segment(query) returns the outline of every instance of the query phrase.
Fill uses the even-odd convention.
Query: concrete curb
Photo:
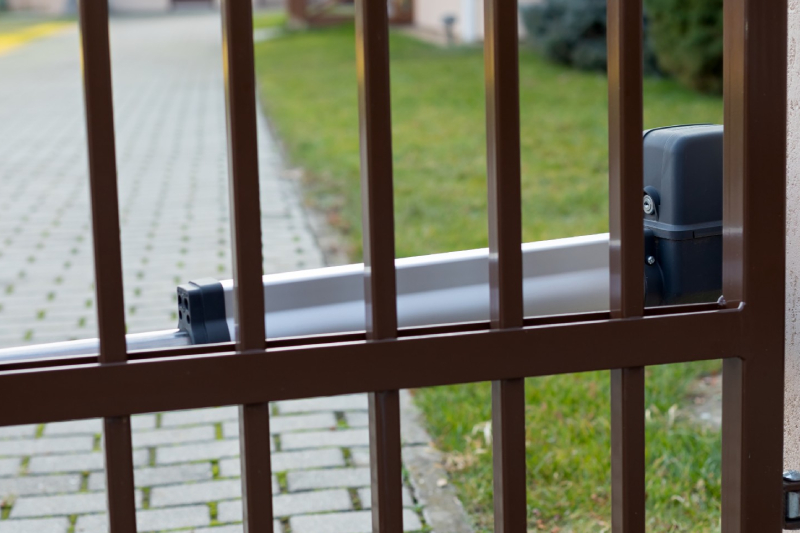
[[[402,452],[404,466],[407,471],[415,500],[423,509],[422,514],[428,526],[436,533],[473,533],[473,528],[464,508],[457,496],[455,489],[448,481],[448,475],[443,465],[444,459],[442,453],[434,448],[422,422],[422,414],[413,402],[413,398],[407,389],[400,391]]]

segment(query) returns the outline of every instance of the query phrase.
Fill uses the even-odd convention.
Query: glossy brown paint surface
[[[233,253],[234,288],[236,299],[235,314],[238,327],[236,346],[238,353],[264,349],[266,344],[262,282],[262,250],[256,115],[256,97],[253,41],[252,2],[239,0],[223,0],[221,4],[223,45],[223,64],[225,88]],[[273,528],[272,505],[272,486],[270,458],[269,407],[267,402],[248,402],[240,406],[240,443],[242,463],[242,493],[244,533],[271,533]]]
[[[87,139],[95,271],[95,278],[100,355],[101,364],[123,363],[127,360],[125,336],[125,325],[115,143],[110,51],[109,46],[107,0],[80,2],[79,11]],[[109,526],[114,533],[136,533],[136,524],[130,420],[126,413],[104,420],[104,444]],[[103,402],[103,397],[97,397],[94,401]]]
[[[609,126],[609,157],[610,303],[612,317],[623,319],[643,316],[644,288],[644,246],[642,205],[643,189],[643,149],[642,142],[643,116],[642,63],[643,51],[642,0],[609,0],[607,14]],[[645,533],[644,374],[643,367],[611,369],[612,522],[612,532],[617,533]]]
[[[491,322],[397,329],[387,15],[384,2],[357,0],[356,7],[367,331],[265,341],[251,9],[249,1],[223,0],[222,8],[238,334],[236,343],[126,353],[106,1],[81,3],[80,10],[101,354],[0,364],[0,403],[16,407],[0,411],[0,426],[104,417],[110,522],[113,533],[135,533],[130,414],[240,404],[246,532],[272,532],[269,432],[269,401],[369,392],[374,532],[402,532],[399,389],[492,380],[496,531],[522,533],[526,530],[524,417],[524,377],[611,369],[613,531],[644,532],[644,366],[723,358],[723,533],[780,532],[783,383],[786,37],[787,1],[725,0],[725,78],[724,303],[643,309],[641,1],[609,0],[609,115],[611,311],[523,319],[522,297],[517,3],[488,0],[485,7]]]
[[[782,526],[782,472],[784,357],[786,135],[787,1],[726,0],[724,4],[724,83],[725,105],[723,223],[723,294],[730,307],[744,303],[741,347],[723,363],[723,415],[722,528],[725,533],[780,531]]]
[[[367,342],[379,342],[396,338],[398,334],[397,326],[392,147],[388,17],[386,3],[380,0],[356,0],[356,52],[358,91],[363,250],[364,260],[364,284]],[[403,532],[402,515],[402,466],[400,440],[399,392],[395,389],[371,389],[369,393],[371,501],[373,531],[377,533],[399,533]],[[383,357],[379,352],[376,356],[380,362]]]
[[[487,138],[487,160],[490,308],[490,321],[493,329],[517,328],[523,326],[523,314],[521,234],[520,129],[517,18],[517,4],[506,0],[487,0],[484,4],[485,39],[484,44]],[[527,529],[525,444],[524,414],[525,410],[524,379],[516,379],[492,381],[492,411],[495,532],[500,533],[525,533]]]

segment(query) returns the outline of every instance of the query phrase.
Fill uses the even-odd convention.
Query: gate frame
[[[222,0],[234,267],[239,335],[236,343],[126,353],[119,231],[107,0],[81,1],[80,10],[100,343],[97,362],[67,357],[0,364],[0,403],[15,407],[0,411],[0,426],[104,417],[109,517],[113,533],[136,532],[130,426],[130,414],[240,404],[245,532],[272,533],[268,401],[363,392],[370,393],[370,445],[372,456],[373,530],[380,533],[402,532],[398,389],[492,380],[496,532],[525,533],[524,377],[610,369],[612,377],[612,521],[614,533],[640,533],[645,530],[644,465],[644,366],[723,358],[723,425],[722,532],[731,533],[780,532],[782,525],[782,485],[786,116],[787,1],[725,0],[725,45],[724,224],[723,295],[720,303],[643,309],[642,150],[642,0],[609,0],[609,104],[611,312],[527,318],[522,317],[518,48],[516,1],[486,0],[485,36],[489,205],[491,322],[397,329],[387,14],[385,0],[356,0],[356,12],[367,327],[366,333],[265,340],[261,255],[251,2],[247,0]]]

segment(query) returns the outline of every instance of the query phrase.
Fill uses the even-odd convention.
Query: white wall
[[[163,12],[171,9],[172,4],[172,0],[109,0],[109,7],[113,12],[130,13],[138,13]]]
[[[30,11],[39,13],[52,14],[60,14],[66,12],[68,3],[69,0],[7,0],[7,5],[10,10]]]
[[[800,42],[800,0],[789,0],[788,60],[787,175],[786,290],[786,348],[785,384],[784,463],[787,468],[800,470],[800,207],[800,110],[800,58],[797,53]]]
[[[483,0],[414,0],[414,23],[419,29],[444,35],[443,17],[447,15],[453,15],[457,18],[454,27],[454,34],[458,41],[464,41],[464,30],[463,21],[468,19],[469,14],[464,12],[471,7],[474,24],[475,37],[478,41],[483,39],[484,29],[484,5]],[[519,0],[520,5],[539,3],[542,0]],[[524,38],[525,32],[520,20],[519,29],[519,36]]]

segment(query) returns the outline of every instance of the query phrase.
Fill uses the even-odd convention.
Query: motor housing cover
[[[722,278],[722,199],[723,127],[719,125],[686,125],[645,130],[643,137],[644,148],[643,200],[645,243],[646,306],[709,302],[715,301],[721,296]]]

